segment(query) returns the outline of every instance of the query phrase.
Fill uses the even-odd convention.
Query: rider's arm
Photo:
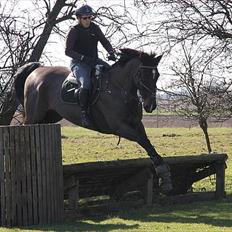
[[[114,53],[114,50],[111,44],[107,38],[105,36],[101,30],[99,26],[96,25],[96,29],[98,37],[98,38],[100,42],[107,51],[109,54]]]
[[[74,27],[72,27],[68,33],[66,38],[65,49],[65,55],[66,55],[74,59],[82,60],[84,57],[83,55],[75,51],[74,52],[74,47],[76,39],[77,34]]]

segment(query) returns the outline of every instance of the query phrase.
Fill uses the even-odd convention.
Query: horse
[[[127,48],[121,49],[120,58],[111,67],[101,73],[101,86],[95,89],[95,98],[89,112],[93,125],[92,130],[107,134],[113,134],[135,142],[144,148],[151,160],[159,180],[160,191],[166,193],[171,191],[172,185],[169,166],[158,153],[148,138],[142,120],[142,107],[146,112],[150,113],[157,107],[156,103],[157,81],[160,75],[158,69],[158,65],[162,56],[158,56],[154,53],[150,54],[132,49]],[[64,118],[77,125],[81,126],[80,107],[77,102],[71,104],[63,101],[61,97],[61,91],[62,85],[67,77],[72,72],[69,68],[61,66],[44,66],[37,62],[32,62],[24,65],[18,69],[15,75],[15,89],[16,95],[19,101],[24,107],[24,124],[55,123]]]

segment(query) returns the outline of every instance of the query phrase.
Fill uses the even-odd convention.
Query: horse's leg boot
[[[80,105],[81,111],[81,123],[83,127],[90,128],[92,127],[92,124],[89,118],[88,114],[87,110],[88,111],[89,94],[89,90],[87,89],[82,89],[84,88],[80,89],[79,96]]]
[[[168,165],[164,163],[161,164],[155,167],[156,173],[159,179],[159,185],[161,188],[163,193],[167,193],[171,191],[173,187],[172,184],[170,169]]]

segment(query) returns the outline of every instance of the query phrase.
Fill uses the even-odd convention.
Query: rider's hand
[[[116,61],[117,58],[116,57],[114,53],[115,52],[113,52],[109,54],[108,58],[109,59],[107,60]]]

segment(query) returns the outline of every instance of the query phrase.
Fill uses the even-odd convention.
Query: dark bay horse
[[[131,49],[121,49],[121,55],[119,60],[108,70],[103,73],[101,79],[101,87],[98,91],[98,98],[91,107],[90,112],[90,116],[94,125],[94,130],[104,133],[117,135],[136,142],[144,148],[150,157],[155,168],[157,175],[160,179],[160,186],[163,191],[169,191],[172,187],[169,168],[162,158],[157,152],[150,142],[146,134],[142,121],[142,106],[140,98],[142,98],[144,108],[146,112],[152,112],[156,107],[156,85],[159,75],[157,67],[160,61],[161,56],[156,57],[155,54],[149,54]],[[65,103],[61,98],[61,86],[65,79],[70,73],[70,69],[60,66],[49,67],[43,66],[38,63],[30,63],[21,67],[17,72],[15,76],[15,84],[16,96],[24,107],[25,113],[24,124],[47,123],[54,123],[64,118],[77,125],[81,126],[80,113],[80,108],[78,104]],[[139,91],[140,97],[137,96]]]

